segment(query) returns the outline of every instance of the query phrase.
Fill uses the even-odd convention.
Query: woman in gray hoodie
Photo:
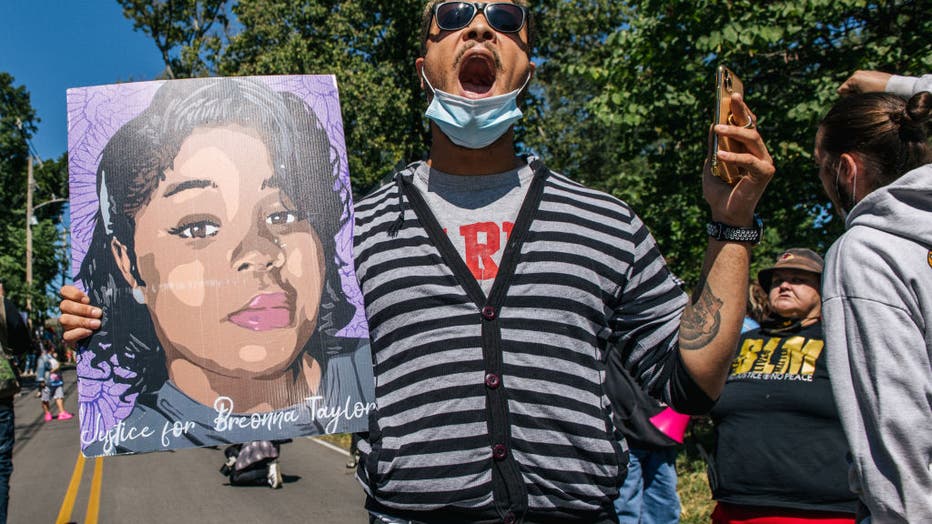
[[[823,187],[845,223],[846,231],[828,251],[823,278],[823,310],[826,340],[828,351],[833,392],[851,451],[849,485],[860,498],[859,522],[932,522],[932,328],[932,212],[932,151],[928,140],[932,93],[921,91],[907,99],[865,88],[847,90],[856,94],[840,100],[821,121],[816,138],[815,155]],[[932,76],[916,79],[886,75],[889,84],[932,85]],[[845,87],[867,72],[859,72],[839,90],[845,95]]]

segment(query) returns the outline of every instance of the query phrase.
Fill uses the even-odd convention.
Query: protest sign
[[[79,351],[77,366],[82,449],[87,456],[133,453],[341,432],[366,431],[369,410],[374,406],[368,332],[352,260],[353,214],[338,91],[333,76],[285,76],[271,77],[213,78],[131,83],[68,90],[69,168],[71,199],[72,267],[76,282],[104,312],[102,326]]]

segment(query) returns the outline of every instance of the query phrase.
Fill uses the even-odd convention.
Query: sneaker
[[[281,488],[283,482],[278,461],[275,460],[268,464],[269,466],[267,478],[269,486],[273,489],[277,489]]]
[[[45,423],[46,422],[48,422],[52,420],[53,418],[52,414],[50,412],[46,412],[44,416]]]
[[[67,420],[73,418],[73,415],[68,412],[63,412],[58,413],[57,419],[60,420]]]
[[[358,458],[359,458],[358,454],[353,453],[355,454],[350,455],[350,457],[348,461],[347,461],[345,465],[347,469],[351,469],[356,468],[358,464]]]

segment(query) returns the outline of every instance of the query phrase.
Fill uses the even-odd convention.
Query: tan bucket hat
[[[824,263],[823,259],[819,254],[812,250],[805,248],[792,248],[787,250],[778,256],[774,266],[758,271],[758,281],[764,289],[769,291],[771,287],[772,277],[774,271],[780,269],[793,269],[805,271],[820,275],[823,271]]]

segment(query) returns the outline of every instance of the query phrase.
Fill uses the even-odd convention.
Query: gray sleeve
[[[678,336],[681,316],[687,302],[687,297],[679,285],[679,280],[672,274],[660,253],[655,241],[644,224],[635,216],[631,223],[634,228],[632,258],[625,281],[620,288],[609,319],[610,341],[620,352],[625,369],[649,394],[671,405],[680,412],[687,412],[681,398],[674,398],[674,394],[683,390],[676,385],[674,377],[683,378],[676,371],[678,356]]]
[[[929,413],[932,385],[929,375],[931,353],[924,342],[925,320],[914,314],[919,308],[902,299],[917,296],[911,284],[919,280],[903,272],[904,266],[888,266],[884,261],[895,260],[894,253],[904,261],[926,256],[927,249],[909,247],[892,239],[878,239],[871,242],[852,234],[850,230],[827,254],[823,286],[823,313],[831,384],[851,453],[851,488],[870,509],[874,522],[932,522],[932,417]],[[883,252],[878,243],[887,243],[891,248]]]
[[[932,91],[932,74],[927,74],[919,77],[902,76],[894,75],[888,80],[886,87],[886,91],[904,98],[909,98],[921,91]]]

